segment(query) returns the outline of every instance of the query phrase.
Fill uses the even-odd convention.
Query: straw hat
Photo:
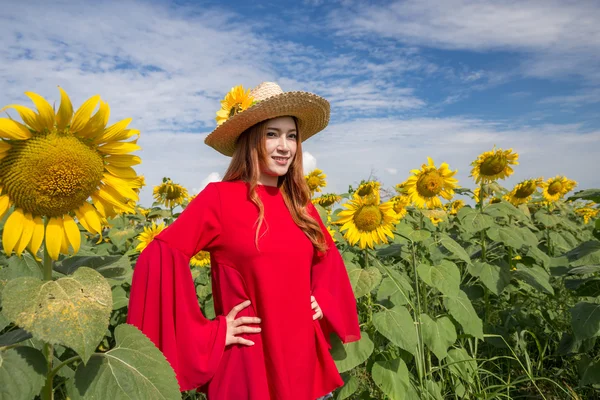
[[[258,123],[265,120],[282,116],[293,116],[297,118],[302,142],[325,128],[329,122],[330,110],[329,102],[320,96],[307,92],[297,91],[283,92],[279,85],[273,82],[263,82],[246,94],[241,87],[233,88],[231,93],[237,90],[237,94],[247,98],[248,94],[252,98],[248,103],[253,102],[246,108],[239,111],[228,103],[227,98],[222,101],[223,108],[218,114],[221,118],[225,115],[226,120],[211,132],[205,139],[205,143],[226,156],[233,156],[237,139],[245,130]]]

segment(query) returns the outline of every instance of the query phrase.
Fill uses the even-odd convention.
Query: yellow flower
[[[191,267],[204,267],[208,265],[210,265],[210,253],[206,251],[200,251],[200,252],[195,255],[195,256],[191,258],[190,263]]]
[[[317,204],[325,208],[329,207],[338,202],[341,201],[341,197],[339,195],[335,194],[324,194],[319,197],[311,200],[313,204]]]
[[[155,201],[166,206],[168,208],[172,208],[183,204],[186,199],[187,199],[188,195],[187,189],[180,185],[172,182],[172,180],[168,178],[164,178],[162,184],[154,187],[153,194]]]
[[[435,167],[433,160],[428,156],[428,164],[423,164],[421,170],[412,170],[413,175],[404,184],[404,188],[410,197],[412,203],[421,208],[441,208],[442,206],[439,196],[449,200],[453,197],[455,188],[457,188],[457,180],[452,178],[458,171],[451,171],[447,163],[442,163],[439,169]]]
[[[334,243],[337,242],[337,241],[334,235],[335,235],[335,230],[334,230],[329,226],[326,227]]]
[[[565,194],[574,189],[577,184],[574,180],[570,180],[563,176],[558,176],[549,179],[543,183],[543,197],[549,202],[555,202],[562,198]]]
[[[321,169],[315,169],[305,176],[306,182],[310,190],[311,196],[316,192],[321,192],[321,188],[323,188],[327,185],[325,180],[326,176]]]
[[[443,221],[443,219],[438,217],[430,217],[431,222],[436,226],[441,222]]]
[[[368,247],[373,248],[373,244],[384,243],[388,243],[386,235],[393,239],[392,230],[399,219],[393,209],[393,202],[388,202],[381,204],[374,204],[355,194],[351,200],[342,205],[347,209],[339,212],[337,224],[341,226],[340,231],[346,231],[344,236],[352,246],[358,243],[361,249]]]
[[[504,196],[504,199],[508,201],[515,206],[527,203],[533,194],[536,192],[537,188],[542,186],[542,178],[536,178],[523,181],[518,184],[513,188],[511,192]]]
[[[500,179],[504,179],[513,174],[513,170],[509,165],[518,165],[517,161],[519,157],[517,153],[512,153],[512,149],[507,150],[497,149],[494,148],[492,151],[488,151],[480,154],[476,160],[471,163],[473,167],[471,174],[477,183],[484,182],[491,182]]]
[[[398,218],[400,219],[406,216],[407,212],[406,207],[410,205],[410,199],[408,196],[404,195],[398,195],[400,196],[395,196],[390,199],[389,201],[393,203],[393,209],[397,215]]]
[[[398,194],[404,194],[405,192],[405,183],[400,183],[395,186],[395,190],[396,190]]]
[[[142,216],[147,217],[149,213],[150,210],[145,208],[141,207],[138,206],[136,209]]]
[[[134,191],[138,194],[142,187],[146,186],[145,178],[143,175],[139,175],[137,178],[132,180],[132,184],[134,185]]]
[[[26,247],[36,255],[45,237],[48,254],[56,261],[60,254],[69,254],[69,245],[76,254],[80,246],[80,231],[73,214],[84,228],[92,234],[101,234],[101,218],[112,217],[123,211],[132,211],[125,199],[139,200],[132,181],[138,177],[132,166],[141,163],[141,158],[127,153],[140,149],[136,138],[128,142],[122,141],[139,135],[139,131],[127,128],[132,119],[121,120],[108,128],[109,106],[96,95],[89,99],[75,112],[67,93],[60,86],[61,102],[57,112],[41,95],[30,92],[25,93],[37,107],[37,113],[27,107],[19,105],[9,105],[1,110],[12,108],[18,112],[23,123],[7,118],[0,118],[0,218],[4,215],[10,207],[14,207],[6,222],[2,235],[3,249],[8,256],[14,251],[20,256]],[[99,104],[98,112],[91,114]],[[44,226],[44,216],[49,222]]]
[[[457,215],[458,211],[462,208],[463,208],[465,204],[464,201],[459,199],[447,204],[447,209],[450,215]]]
[[[590,202],[585,205],[575,210],[575,214],[576,213],[580,215],[584,218],[584,224],[588,224],[592,218],[596,218],[600,212],[600,208],[592,208],[595,204],[594,202]]]
[[[216,118],[217,126],[221,125],[228,119],[236,114],[241,112],[247,109],[253,105],[254,100],[250,95],[250,88],[246,92],[241,84],[232,88],[230,91],[221,102],[221,109],[216,114]]]
[[[155,237],[165,229],[165,225],[164,222],[157,226],[156,223],[153,222],[151,227],[144,227],[144,230],[137,238],[140,242],[136,248],[137,251],[142,252],[152,241]]]

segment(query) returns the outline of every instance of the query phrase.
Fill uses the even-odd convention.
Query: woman
[[[222,182],[209,184],[188,206],[175,222],[166,229],[142,252],[135,267],[129,305],[128,322],[138,327],[159,347],[173,367],[182,391],[200,387],[210,400],[315,400],[344,384],[329,353],[331,332],[337,334],[344,343],[358,340],[360,336],[355,300],[342,259],[312,203],[303,175],[301,142],[325,128],[329,120],[329,103],[321,97],[305,92],[282,92],[277,84],[266,82],[249,92],[234,88],[222,103],[223,109],[217,113],[218,126],[204,141],[223,154],[233,157]],[[211,252],[211,277],[216,318],[212,321],[205,318],[199,308],[189,267],[189,259],[202,249]]]

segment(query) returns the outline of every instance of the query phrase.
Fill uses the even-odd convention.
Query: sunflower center
[[[175,200],[179,199],[182,195],[182,193],[180,189],[177,185],[168,184],[163,187],[159,190],[160,195],[164,198],[168,200]]]
[[[28,140],[14,142],[6,157],[0,163],[0,177],[3,187],[17,207],[36,216],[58,217],[78,208],[95,192],[103,176],[104,165],[102,156],[93,149],[73,136],[66,136],[56,133],[50,133],[46,135],[35,136]]]
[[[418,180],[416,185],[418,193],[423,197],[427,197],[428,198],[436,196],[442,191],[444,182],[443,179],[437,171],[438,170],[434,170],[423,173]]]
[[[357,228],[362,231],[369,232],[373,231],[380,227],[383,219],[383,215],[378,206],[374,205],[366,205],[361,208],[354,216],[354,222]]]
[[[370,185],[365,185],[357,191],[357,194],[360,196],[367,196],[373,193],[373,187]]]
[[[517,189],[515,193],[515,197],[524,199],[532,195],[535,191],[537,186],[534,182],[526,182],[518,189]]]
[[[563,186],[561,182],[559,181],[555,181],[549,185],[547,190],[549,195],[555,195],[559,193],[563,190]]]
[[[310,189],[313,190],[319,187],[321,182],[320,178],[315,176],[312,176],[308,178],[307,183]]]
[[[488,157],[481,163],[480,170],[481,175],[489,176],[493,176],[500,173],[504,170],[508,163],[507,158],[503,154],[499,153]]]
[[[231,108],[229,113],[229,117],[231,117],[238,113],[242,111],[242,104],[240,103],[235,103]]]

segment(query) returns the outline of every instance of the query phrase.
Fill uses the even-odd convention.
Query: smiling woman
[[[265,83],[250,91],[233,88],[218,114],[219,126],[206,138],[206,143],[233,158],[222,182],[211,183],[190,203],[177,220],[158,235],[141,254],[135,267],[127,321],[137,326],[153,340],[174,367],[182,390],[200,388],[211,399],[294,400],[315,400],[327,395],[344,383],[330,354],[330,334],[335,333],[345,344],[361,338],[354,294],[340,253],[310,200],[310,192],[303,174],[301,142],[324,128],[329,118],[329,103],[318,96],[303,92],[284,92],[274,83]],[[188,267],[190,258],[202,250],[209,252],[216,319],[208,321],[200,311]]]

